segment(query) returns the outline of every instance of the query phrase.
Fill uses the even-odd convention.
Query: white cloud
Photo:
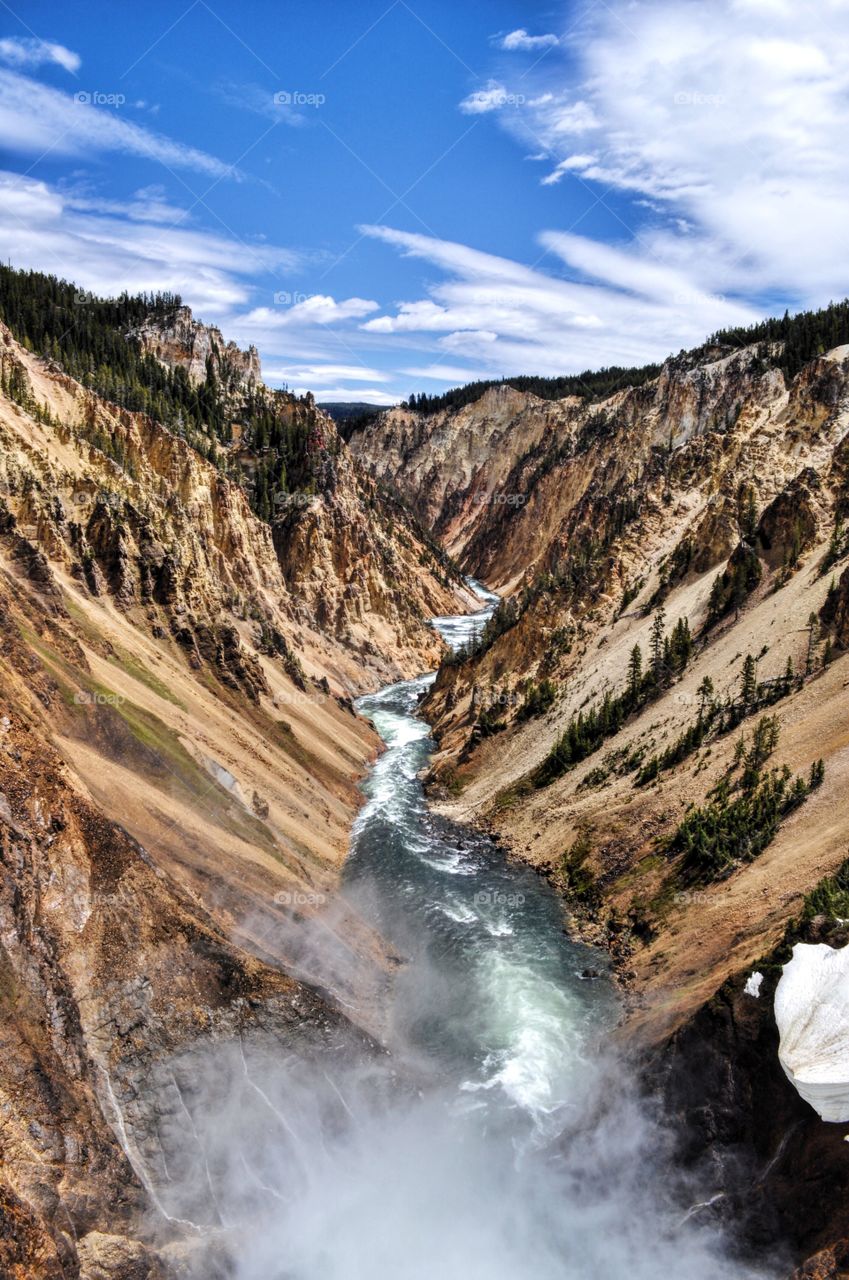
[[[124,290],[176,290],[206,318],[246,304],[251,294],[247,279],[258,274],[294,270],[300,265],[298,255],[287,249],[263,243],[253,244],[187,226],[172,226],[142,221],[137,214],[146,197],[143,191],[124,206],[113,200],[99,205],[95,198],[68,197],[40,180],[0,171],[0,235],[6,256],[18,267],[33,268],[69,278],[87,290],[108,296]]]
[[[634,216],[618,211],[633,226],[633,247],[644,256],[680,270],[709,293],[780,297],[792,306],[816,305],[849,292],[849,263],[844,215],[849,201],[849,8],[848,0],[828,0],[807,8],[801,26],[798,7],[778,0],[646,0],[638,5],[617,0],[609,6],[585,6],[580,38],[557,74],[547,58],[545,78],[529,76],[530,92],[517,111],[499,117],[523,142],[547,153],[552,165],[542,181],[547,185],[578,179],[634,197]]]
[[[497,331],[483,329],[465,329],[452,332],[440,339],[440,345],[448,351],[473,354],[479,351],[486,344],[496,343],[500,337]]]
[[[451,383],[455,385],[464,385],[472,382],[486,379],[490,376],[488,372],[444,364],[432,364],[428,366],[404,368],[400,371],[403,375],[420,380],[430,380]]]
[[[381,404],[394,404],[402,396],[392,389],[393,375],[363,360],[348,340],[357,335],[355,326],[378,307],[374,301],[356,298],[338,300],[322,295],[301,295],[291,290],[307,263],[298,253],[276,245],[246,242],[194,226],[166,198],[160,187],[141,188],[126,202],[101,198],[86,185],[61,190],[35,179],[0,170],[0,238],[5,254],[16,266],[53,273],[101,296],[113,296],[125,289],[130,292],[163,290],[179,292],[200,319],[219,324],[227,338],[258,345],[266,378],[273,386],[284,383],[299,393],[309,390],[326,399],[358,399]],[[252,307],[260,280],[268,298],[281,286],[280,305]]]
[[[310,116],[286,99],[293,96],[285,91],[272,92],[256,84],[224,81],[215,86],[216,93],[228,105],[258,115],[275,123],[282,123],[294,128],[300,128],[316,118],[316,110],[312,107]],[[321,95],[301,94],[296,100],[315,98]]]
[[[296,328],[318,325],[326,326],[352,319],[359,319],[378,309],[378,304],[374,301],[354,297],[337,302],[334,298],[328,295],[304,295],[287,290],[281,290],[275,295],[275,308],[257,307],[240,319],[243,326],[269,329]]]
[[[363,330],[405,343],[412,334],[427,334],[439,350],[461,355],[492,376],[531,372],[551,376],[609,364],[638,365],[664,358],[671,351],[697,344],[715,328],[753,322],[760,314],[751,307],[708,291],[683,269],[646,259],[632,249],[608,247],[570,233],[548,232],[539,237],[544,248],[586,281],[568,280],[462,245],[386,227],[363,227],[362,231],[402,252],[432,264],[445,277],[430,286],[427,298],[402,302],[392,312],[367,320]]]
[[[310,390],[318,403],[337,402],[361,402],[383,407],[396,405],[402,397],[388,392],[383,388],[356,386],[334,385],[327,387],[311,384],[302,386],[292,386],[292,390],[300,396]]]
[[[531,36],[523,27],[504,36],[500,43],[501,48],[508,51],[526,51],[537,52],[544,49],[559,45],[559,38],[553,34],[546,34],[538,36]]]
[[[104,152],[120,152],[163,164],[167,168],[188,168],[219,178],[242,178],[241,172],[206,153],[155,133],[129,120],[123,119],[106,105],[94,105],[94,91],[82,90],[75,95],[67,94],[12,71],[0,71],[0,140],[9,149],[23,154],[86,155]],[[115,99],[122,95],[103,89],[103,97]]]
[[[332,380],[385,383],[389,380],[389,375],[376,369],[355,364],[331,364],[291,365],[274,363],[264,370],[265,377],[271,380],[313,387]]]
[[[74,75],[81,67],[81,60],[79,55],[60,44],[33,37],[29,38],[6,37],[0,40],[0,61],[15,67],[35,67],[46,64],[56,64]]]
[[[113,214],[119,217],[126,217],[134,221],[187,225],[190,221],[186,211],[168,201],[161,185],[154,184],[147,187],[138,189],[131,200],[124,202],[106,199],[87,193],[84,188],[63,188],[62,192],[65,208],[103,214]]]

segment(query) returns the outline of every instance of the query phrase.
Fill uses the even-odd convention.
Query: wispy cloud
[[[131,199],[126,201],[106,199],[90,192],[81,184],[62,188],[62,199],[66,209],[101,214],[110,214],[120,218],[126,217],[133,221],[147,222],[189,226],[192,220],[185,210],[168,201],[163,186],[155,184],[136,190]]]
[[[263,329],[304,328],[317,325],[326,326],[353,319],[359,319],[378,309],[378,302],[355,297],[339,301],[328,295],[305,295],[283,290],[277,293],[274,307],[257,307],[242,317],[240,322],[243,327],[255,327]]]
[[[550,33],[536,36],[531,36],[523,27],[505,35],[499,42],[499,47],[507,51],[523,51],[536,52],[556,46],[560,43],[558,36]]]
[[[58,65],[70,73],[75,74],[81,66],[81,57],[61,44],[32,37],[23,38],[13,37],[0,38],[0,61],[14,67],[36,67],[47,64]]]
[[[759,312],[739,302],[709,292],[685,271],[644,259],[635,251],[601,245],[583,237],[552,231],[540,236],[541,246],[583,280],[567,279],[462,245],[387,227],[364,227],[362,232],[437,268],[443,277],[430,286],[427,297],[402,302],[390,313],[371,318],[362,325],[366,332],[405,342],[412,335],[429,334],[436,350],[461,356],[492,376],[520,372],[556,375],[612,363],[636,365],[665,357],[670,351],[696,344],[718,326],[752,323]]]
[[[289,91],[270,91],[254,83],[239,83],[231,81],[221,81],[215,87],[215,93],[229,106],[259,116],[274,123],[282,123],[294,128],[301,128],[314,118],[316,113],[313,109],[311,118],[304,110],[299,110],[293,99],[299,96]],[[300,94],[301,98],[316,97],[317,95]]]
[[[14,265],[53,273],[101,296],[113,296],[125,289],[130,292],[167,290],[180,293],[200,318],[220,324],[229,339],[258,345],[266,379],[273,385],[284,383],[300,393],[309,390],[325,399],[358,399],[388,405],[400,399],[393,374],[361,356],[363,350],[380,348],[380,340],[360,333],[357,325],[379,309],[375,300],[298,292],[298,282],[315,262],[300,252],[262,240],[249,241],[198,227],[155,186],[140,188],[126,201],[102,198],[88,181],[58,188],[36,179],[0,170],[0,243]],[[269,305],[255,306],[258,295],[269,299]]]
[[[293,272],[301,266],[298,253],[265,242],[251,243],[180,224],[163,223],[156,193],[141,191],[123,205],[115,201],[99,203],[94,197],[68,196],[41,181],[0,171],[0,234],[6,255],[18,266],[42,270],[72,279],[85,289],[108,296],[126,290],[175,290],[207,316],[220,316],[249,303],[252,293],[251,280],[259,274]]]
[[[471,382],[484,379],[490,376],[488,372],[464,367],[446,364],[432,364],[427,366],[405,368],[400,371],[404,376],[412,378],[417,382],[424,380],[433,381],[444,383],[449,382],[458,385],[465,385]]]
[[[583,183],[603,197],[612,190],[634,198],[629,211],[620,201],[616,213],[637,254],[678,268],[710,291],[786,299],[791,306],[818,303],[849,292],[849,252],[846,247],[845,214],[849,199],[849,2],[832,0],[807,8],[800,27],[798,7],[783,0],[644,0],[638,5],[615,0],[605,5],[584,4],[579,37],[563,47],[566,58],[522,79],[526,97],[516,110],[498,117],[523,143],[547,158],[546,185]]]
[[[514,107],[525,102],[524,94],[509,92],[501,82],[494,80],[490,80],[484,89],[474,91],[461,101],[460,108],[465,114],[478,115],[499,111],[506,107]]]
[[[296,364],[272,360],[264,368],[264,377],[275,385],[286,385],[298,395],[310,390],[319,400],[364,401],[375,404],[386,405],[397,403],[399,397],[386,388],[386,384],[391,381],[391,375],[366,365],[322,363]]]
[[[98,90],[81,90],[74,95],[67,94],[14,71],[0,71],[0,140],[9,150],[39,157],[45,154],[86,156],[106,152],[119,152],[160,163],[171,168],[187,168],[218,178],[243,178],[239,170],[204,152],[153,132],[115,113],[122,107],[121,94]],[[107,100],[98,106],[98,98]]]
[[[402,394],[394,392],[385,385],[391,380],[387,375],[363,366],[306,365],[302,367],[294,366],[272,359],[263,363],[263,377],[269,385],[287,388],[299,396],[311,392],[317,401],[360,402],[381,406],[395,405],[403,398]]]

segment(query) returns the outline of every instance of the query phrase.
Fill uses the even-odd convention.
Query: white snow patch
[[[823,1120],[836,1123],[849,1121],[849,947],[837,951],[825,944],[796,944],[791,960],[785,965],[775,996],[775,1015],[780,1035],[779,1059],[785,1072],[797,1091],[817,1112]]]
[[[744,993],[749,995],[755,998],[759,998],[760,994],[760,989],[763,982],[763,974],[755,970],[749,977],[744,988]]]

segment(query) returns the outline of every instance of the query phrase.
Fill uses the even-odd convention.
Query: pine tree
[[[741,678],[740,698],[744,705],[749,706],[754,702],[757,694],[757,667],[756,660],[751,654],[747,654],[744,663]]]
[[[708,616],[710,620],[714,620],[720,616],[723,610],[724,604],[724,591],[722,575],[718,575],[714,580],[712,585],[708,603]]]
[[[662,606],[656,611],[650,634],[650,647],[653,675],[656,683],[660,683],[660,679],[663,665],[664,649],[665,615],[665,611]]]
[[[819,625],[817,615],[811,611],[807,624],[808,636],[808,642],[806,655],[805,676],[810,677],[813,671],[815,651],[816,647]]]
[[[635,644],[630,654],[628,670],[628,695],[632,705],[637,705],[642,685],[643,671],[643,665],[642,652],[639,644]]]
[[[757,528],[758,514],[754,491],[751,487],[748,487],[743,501],[740,518],[740,524],[744,537],[750,541],[754,538]]]
[[[706,675],[698,687],[697,694],[700,703],[699,714],[700,718],[705,719],[708,713],[713,704],[715,693],[715,689],[714,684],[710,676]]]

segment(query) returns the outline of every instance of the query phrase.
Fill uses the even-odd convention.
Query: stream
[[[367,800],[357,819],[342,892],[404,959],[392,988],[386,1061],[327,1054],[308,1063],[243,1059],[244,1077],[266,1111],[251,1127],[240,1109],[241,1198],[254,1206],[262,1192],[267,1204],[261,1224],[239,1248],[238,1280],[608,1280],[623,1275],[638,1280],[747,1280],[768,1275],[729,1258],[717,1224],[689,1211],[678,1179],[670,1178],[666,1138],[630,1084],[629,1072],[608,1047],[619,1004],[604,957],[564,932],[562,904],[542,878],[508,859],[488,838],[430,813],[419,776],[434,745],[417,706],[435,676],[428,673],[359,699],[358,712],[372,721],[387,747],[362,785]],[[480,614],[433,620],[451,646],[462,645],[482,626],[498,599],[473,582],[484,604]]]

